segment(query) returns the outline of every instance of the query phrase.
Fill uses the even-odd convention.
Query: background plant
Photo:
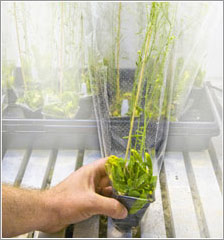
[[[2,85],[3,91],[8,88],[12,88],[14,84],[15,77],[14,72],[15,68],[15,64],[12,62],[10,62],[5,59],[3,59],[2,64]]]
[[[17,44],[18,50],[21,69],[22,77],[24,85],[24,89],[23,96],[19,98],[18,97],[17,103],[27,104],[30,108],[34,110],[41,107],[43,104],[43,98],[42,94],[36,84],[32,75],[31,60],[31,55],[30,46],[28,41],[27,26],[27,19],[29,15],[28,11],[27,11],[25,6],[23,2],[19,6],[14,1],[13,6],[13,13],[15,22],[15,26],[17,39]],[[22,42],[21,39],[21,35],[23,35],[24,36]]]

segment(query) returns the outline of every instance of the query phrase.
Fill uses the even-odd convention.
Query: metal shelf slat
[[[218,184],[212,164],[208,152],[204,151],[205,152],[190,152],[189,154],[193,171],[196,181],[196,183],[202,205],[208,228],[209,234],[211,238],[222,238],[223,234],[223,213],[222,196]]]
[[[74,225],[73,238],[98,238],[99,234],[99,216],[97,215]],[[95,161],[100,158],[101,158],[101,155],[99,151],[97,150],[87,150],[84,152],[83,165],[83,166],[91,163]]]
[[[166,152],[164,162],[165,167],[167,186],[169,193],[170,202],[172,214],[173,221],[174,225],[175,237],[180,238],[200,238],[200,232],[198,224],[193,201],[191,191],[188,180],[186,170],[182,153],[174,152]]]

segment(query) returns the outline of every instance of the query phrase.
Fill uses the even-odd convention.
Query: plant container
[[[128,216],[124,219],[112,219],[114,225],[118,230],[123,231],[127,231],[131,230],[132,227],[134,227],[138,226],[142,218],[150,204],[155,201],[155,196],[153,195],[151,199],[148,200],[148,201],[140,210],[133,214],[129,214],[128,212]],[[128,196],[118,195],[115,193],[113,193],[112,197],[116,199],[126,207],[128,211],[130,210],[135,201],[139,200],[139,198]]]
[[[92,96],[90,95],[85,95],[87,96],[83,96],[79,98],[79,108],[75,116],[75,119],[89,119],[93,117],[94,113],[93,109]]]
[[[65,148],[74,148],[74,135],[79,134],[76,142],[76,146],[80,146],[86,142],[91,142],[91,149],[98,149],[101,144],[97,135],[101,128],[96,120],[88,119],[84,120],[72,119],[67,120],[63,119],[48,120],[44,119],[34,121],[31,119],[19,119],[24,117],[20,108],[20,115],[16,109],[17,115],[13,115],[7,109],[7,116],[3,111],[3,119],[2,124],[3,134],[3,138],[8,140],[4,142],[4,146],[10,144],[10,147],[25,147],[29,145],[33,139],[38,140],[37,147],[54,146],[57,139],[57,146]],[[215,112],[215,106],[208,88],[207,83],[203,88],[193,88],[188,100],[186,111],[180,119],[169,123],[169,131],[166,150],[168,151],[200,151],[208,149],[211,137],[219,135],[220,131]],[[116,128],[119,124],[120,118],[111,118],[112,120],[111,126]],[[107,119],[101,124],[108,124],[109,119]],[[124,117],[124,121],[128,121],[128,117]],[[19,107],[14,105],[14,110]],[[52,134],[52,129],[54,129],[54,134]],[[99,127],[97,131],[97,126]]]
[[[24,112],[21,107],[16,104],[11,104],[7,106],[6,106],[4,110],[3,111],[3,119],[23,119],[25,118],[24,113]]]
[[[33,110],[30,108],[25,104],[16,104],[22,109],[24,113],[25,118],[30,119],[41,119],[43,118],[42,113],[42,108],[39,108],[35,110]]]
[[[10,106],[10,104],[15,104],[17,100],[17,96],[15,90],[12,88],[8,88],[7,90],[6,88],[6,94],[7,102]]]
[[[174,122],[170,122],[169,127],[169,132],[166,149],[169,151],[201,151],[209,148],[209,144],[212,137],[219,135],[220,129],[218,123],[217,116],[215,112],[216,107],[209,91],[206,83],[202,88],[193,88],[189,97],[186,105],[185,110],[179,120]]]

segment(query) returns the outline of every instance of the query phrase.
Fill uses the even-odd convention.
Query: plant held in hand
[[[108,159],[106,166],[106,170],[113,185],[114,190],[116,194],[138,198],[129,210],[129,214],[134,214],[138,212],[147,202],[154,202],[154,196],[153,196],[155,188],[156,188],[157,176],[153,176],[153,169],[152,160],[150,154],[145,152],[144,160],[135,149],[131,149],[130,160],[128,161],[123,158],[111,155]]]

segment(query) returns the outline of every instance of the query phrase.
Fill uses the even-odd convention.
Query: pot
[[[24,113],[24,112],[21,107],[16,104],[11,104],[7,106],[3,111],[3,118],[6,119],[23,119],[25,118]]]
[[[39,108],[35,110],[33,110],[26,105],[24,104],[18,104],[22,109],[26,118],[31,119],[41,119],[43,118],[42,114],[41,110],[42,112],[42,108]]]
[[[90,119],[93,115],[94,111],[93,113],[93,109],[92,96],[90,95],[85,95],[87,96],[83,96],[79,98],[79,108],[76,115],[75,114],[75,119]]]
[[[17,97],[17,96],[14,89],[12,88],[8,88],[6,91],[7,102],[9,105],[14,104],[16,103]]]
[[[118,230],[123,231],[130,231],[132,227],[134,227],[138,226],[144,214],[151,203],[155,201],[155,197],[153,194],[152,199],[149,199],[147,203],[137,212],[133,214],[128,214],[128,216],[124,219],[112,219],[114,225]],[[138,200],[139,200],[139,198],[128,196],[118,195],[115,193],[114,192],[112,196],[124,205],[127,209],[129,211],[134,203]]]

